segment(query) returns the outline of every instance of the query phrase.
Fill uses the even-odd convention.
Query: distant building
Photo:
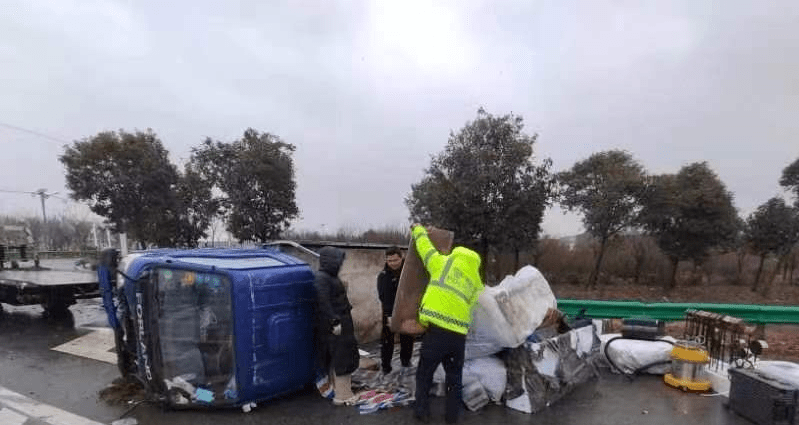
[[[8,262],[13,266],[13,264],[20,261],[29,261],[34,255],[33,242],[34,242],[31,231],[27,226],[17,225],[0,225],[0,269],[4,268]]]

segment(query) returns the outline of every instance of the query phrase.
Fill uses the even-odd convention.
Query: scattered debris
[[[380,362],[376,359],[365,357],[361,357],[359,361],[359,369],[366,370],[380,370]]]
[[[145,393],[144,388],[141,383],[135,380],[127,380],[123,378],[118,378],[112,382],[112,384],[99,392],[99,397],[106,402],[113,405],[133,403],[139,402],[145,400]]]

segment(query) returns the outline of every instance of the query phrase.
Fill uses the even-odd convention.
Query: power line
[[[29,194],[35,197],[39,196],[41,203],[43,221],[47,222],[46,210],[45,205],[45,200],[52,197],[66,201],[70,201],[67,199],[57,195],[60,192],[55,192],[47,193],[46,189],[41,189],[34,191],[26,191],[10,190],[0,189],[0,192],[11,193],[25,194]]]
[[[0,189],[0,192],[11,193],[33,194],[37,193],[36,192],[30,191],[24,191],[12,190],[8,190]]]
[[[36,131],[2,122],[0,122],[0,126],[37,136],[57,142],[64,144],[70,144],[71,142]]]

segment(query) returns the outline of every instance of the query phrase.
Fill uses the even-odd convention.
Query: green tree
[[[533,160],[533,147],[537,137],[523,133],[523,119],[515,115],[493,116],[480,108],[475,120],[468,123],[456,133],[451,133],[444,151],[434,156],[421,181],[414,185],[406,201],[412,220],[453,230],[460,243],[474,246],[485,258],[490,248],[517,250],[534,245],[540,233],[544,210],[550,203],[555,181],[550,173],[551,161],[547,159],[537,166]]]
[[[799,210],[799,158],[784,169],[779,184],[793,193],[794,199],[794,207]],[[794,271],[799,263],[799,242],[793,247],[792,251],[783,258],[785,266],[785,272],[790,271],[790,275],[789,282],[793,283],[793,277]]]
[[[643,208],[638,220],[650,234],[654,236],[659,246],[672,262],[672,274],[666,288],[675,287],[677,266],[681,260],[693,260],[695,264],[701,264],[709,255],[713,249],[727,249],[733,247],[739,228],[739,219],[733,203],[733,196],[705,162],[686,165],[675,175],[661,175],[650,178],[648,186],[642,199]]]
[[[795,206],[799,209],[799,158],[783,170],[779,183],[787,190],[791,191],[795,199]]]
[[[72,191],[71,197],[78,201],[86,201],[93,212],[105,218],[115,231],[129,233],[132,239],[146,243],[164,243],[174,239],[174,226],[162,226],[164,220],[174,211],[173,191],[179,177],[176,167],[169,162],[167,150],[152,130],[129,133],[121,129],[119,132],[102,132],[66,147],[59,159],[66,169],[67,186]]]
[[[796,210],[785,204],[783,199],[775,197],[770,199],[750,215],[747,220],[746,241],[751,249],[760,256],[760,263],[751,290],[756,291],[758,287],[766,257],[772,254],[782,259],[788,254],[799,238],[799,218]]]
[[[230,143],[219,142],[209,139],[205,140],[201,147],[193,149],[191,162],[193,167],[201,176],[220,190],[222,194],[218,201],[225,218],[227,230],[241,241],[267,241],[278,237],[298,215],[299,211],[295,201],[295,184],[292,154],[295,149],[293,145],[284,142],[277,136],[267,133],[261,133],[250,128],[245,131],[241,139]]]
[[[561,189],[560,194],[560,204],[570,211],[577,210],[583,214],[583,222],[587,231],[600,242],[594,268],[589,279],[589,285],[594,287],[597,283],[608,241],[622,231],[635,225],[640,208],[639,200],[645,188],[645,174],[642,166],[627,152],[619,150],[611,150],[593,154],[588,158],[575,164],[570,170],[557,174]]]
[[[212,185],[198,172],[193,169],[191,164],[187,164],[176,185],[174,196],[176,214],[173,218],[176,227],[177,243],[184,246],[196,247],[200,239],[205,237],[213,219],[219,214],[219,201],[212,196]]]

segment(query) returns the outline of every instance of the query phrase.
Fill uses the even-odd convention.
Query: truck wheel
[[[61,300],[49,300],[42,304],[44,311],[44,316],[51,318],[58,318],[68,316],[70,312],[69,309],[69,304]]]

